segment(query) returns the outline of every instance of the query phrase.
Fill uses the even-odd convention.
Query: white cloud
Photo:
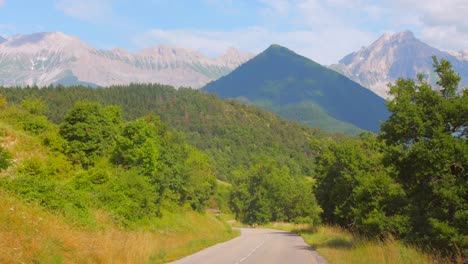
[[[366,5],[371,0],[328,0],[324,1],[316,0],[258,0],[262,6],[257,12],[267,24],[254,25],[250,27],[227,31],[219,31],[192,29],[171,29],[167,30],[157,29],[149,30],[143,34],[134,38],[134,42],[141,48],[158,44],[173,44],[198,50],[209,55],[218,55],[222,53],[229,47],[235,47],[239,49],[259,53],[273,43],[285,46],[300,54],[326,65],[335,63],[345,55],[359,48],[372,42],[379,35],[359,28],[359,12],[374,13],[383,12],[373,5]],[[345,21],[342,17],[343,13],[351,14],[356,22]],[[354,13],[349,11],[349,6],[361,6]],[[217,3],[224,0],[205,0]],[[279,21],[282,23],[268,23]],[[370,7],[366,11],[364,7]]]
[[[134,37],[133,41],[141,48],[158,44],[173,44],[198,50],[209,55],[218,55],[222,53],[229,47],[234,47],[244,50],[258,53],[273,43],[283,45],[303,55],[326,65],[335,63],[344,56],[364,46],[368,46],[384,32],[408,30],[414,31],[418,37],[429,44],[444,50],[454,50],[468,48],[468,19],[464,19],[468,11],[468,0],[426,0],[423,4],[418,0],[257,0],[261,7],[256,10],[260,18],[258,24],[245,28],[241,28],[225,31],[218,31],[206,29],[152,29],[139,36]],[[203,0],[207,3],[218,5],[222,3],[235,7],[235,1],[229,0]]]
[[[303,30],[280,32],[282,31],[273,31],[260,27],[252,27],[244,29],[236,30],[227,32],[219,31],[182,29],[174,30],[170,30],[154,29],[134,38],[134,42],[141,48],[159,44],[171,44],[198,50],[208,55],[218,55],[223,53],[230,47],[234,47],[246,51],[258,53],[262,51],[272,44],[277,44],[285,46],[302,55],[310,58],[320,63],[327,65],[338,61],[343,55],[349,52],[350,46],[359,48],[363,40],[364,42],[373,40],[374,36],[363,34],[361,32],[344,29],[327,30],[317,34],[316,32]],[[345,42],[337,40],[337,37],[349,40]]]
[[[437,0],[427,0],[422,4],[417,0],[388,0],[392,9],[394,20],[405,21],[408,28],[415,30],[420,32],[420,38],[424,41],[441,49],[446,50],[459,50],[468,48],[468,21],[465,14],[468,14],[468,1],[464,0],[447,0],[443,1]]]
[[[93,22],[103,20],[110,16],[112,12],[112,4],[110,0],[57,0],[55,3],[55,7],[66,15],[77,18],[84,21]]]
[[[286,16],[290,13],[291,5],[292,5],[291,1],[285,0],[260,0],[258,1],[265,5],[265,7],[259,11],[265,15],[272,16]]]

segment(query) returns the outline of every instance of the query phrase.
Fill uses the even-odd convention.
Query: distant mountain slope
[[[123,49],[99,50],[92,47],[75,37],[58,32],[51,33],[39,33],[28,35],[17,35],[0,42],[0,85],[6,86],[47,85],[55,83],[72,84],[90,84],[94,86],[105,86],[117,84],[140,83],[161,83],[176,86],[199,88],[208,82],[228,73],[253,56],[230,48],[224,55],[214,59],[208,58],[196,51],[170,46],[158,46],[146,49],[134,54]]]
[[[381,97],[386,98],[388,90],[387,84],[393,82],[399,78],[415,78],[418,73],[422,73],[428,75],[431,82],[435,85],[436,77],[433,72],[432,63],[432,55],[449,60],[453,64],[453,68],[462,75],[462,86],[468,86],[468,51],[454,52],[450,53],[441,51],[424,43],[415,37],[412,32],[407,31],[394,34],[386,33],[369,46],[363,48],[344,57],[338,64],[332,65],[330,67],[373,91]]]
[[[354,134],[358,132],[357,128],[378,132],[381,121],[385,120],[389,114],[385,106],[385,101],[367,89],[339,74],[311,60],[297,54],[286,48],[276,45],[272,45],[266,50],[241,66],[228,75],[206,85],[203,89],[208,92],[215,93],[224,98],[239,98],[277,113],[283,117],[293,119],[312,126],[318,126],[329,131],[339,131]]]

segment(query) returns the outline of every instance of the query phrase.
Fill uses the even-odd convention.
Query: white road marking
[[[249,257],[259,248],[264,244],[265,240],[264,240],[256,246],[253,250],[251,250],[247,256],[241,259],[234,264],[238,264],[244,261]]]

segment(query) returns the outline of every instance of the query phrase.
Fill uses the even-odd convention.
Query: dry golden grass
[[[97,222],[103,221],[108,224],[97,230],[74,226],[65,222],[62,217],[50,214],[35,204],[27,204],[0,190],[0,238],[0,263],[142,263],[160,263],[176,259],[194,252],[215,243],[229,239],[235,235],[229,228],[213,216],[193,213],[168,214],[167,218],[163,217],[158,225],[159,230],[151,231],[125,231],[107,223],[105,213],[97,212]]]
[[[342,263],[351,264],[355,263],[364,264],[368,263],[371,264],[377,263],[400,264],[441,263],[450,263],[451,261],[435,254],[431,255],[423,252],[413,247],[407,245],[397,240],[390,238],[384,241],[369,240],[353,235],[339,227],[329,226],[324,225],[315,228],[309,225],[296,225],[288,223],[271,223],[265,227],[268,227],[300,233],[306,243],[315,248],[319,254],[325,258],[330,263]],[[463,263],[460,258],[459,263]]]

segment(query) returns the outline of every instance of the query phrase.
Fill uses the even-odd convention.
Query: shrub
[[[4,148],[0,146],[0,171],[7,169],[10,166],[11,162],[11,154],[4,149]]]

